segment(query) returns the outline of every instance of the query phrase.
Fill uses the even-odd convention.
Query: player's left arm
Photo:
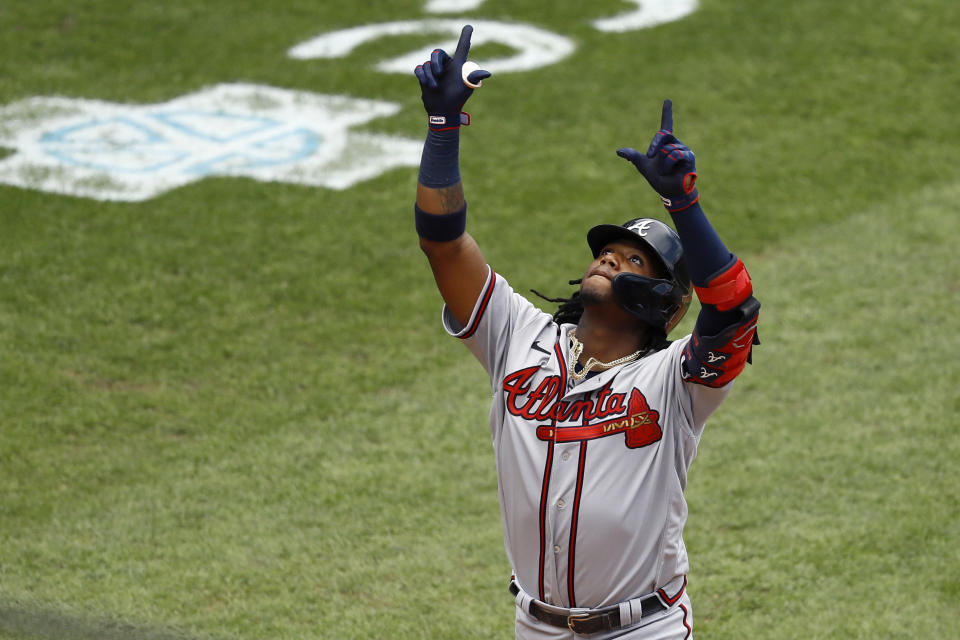
[[[756,328],[761,304],[754,296],[751,279],[742,261],[729,251],[704,213],[696,186],[697,174],[693,152],[673,135],[672,101],[666,100],[663,106],[660,131],[656,133],[646,153],[629,148],[618,150],[618,155],[631,161],[659,195],[670,215],[683,245],[685,258],[701,307],[693,332],[684,353],[682,373],[686,381],[714,388],[722,387],[735,378],[751,360],[753,344],[759,344]]]

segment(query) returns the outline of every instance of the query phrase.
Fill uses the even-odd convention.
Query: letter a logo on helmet
[[[644,220],[636,221],[627,228],[642,237],[645,237],[653,221],[649,219]]]
[[[601,224],[589,230],[587,240],[595,259],[606,244],[618,240],[630,240],[637,241],[651,251],[659,263],[665,278],[651,278],[631,273],[620,273],[612,281],[615,296],[622,307],[666,336],[684,316],[692,298],[692,286],[679,237],[673,229],[659,220],[648,218],[636,218],[621,225]]]

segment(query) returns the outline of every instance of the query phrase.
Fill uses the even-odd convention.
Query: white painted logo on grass
[[[425,11],[433,13],[452,13],[473,10],[482,4],[484,0],[428,0],[425,6]]]
[[[698,4],[697,0],[626,0],[638,6],[635,10],[622,13],[610,18],[596,20],[591,24],[600,31],[609,32],[624,32],[653,27],[654,26],[679,20],[696,10]]]
[[[459,36],[464,25],[463,20],[425,19],[364,25],[324,34],[294,46],[288,52],[289,56],[296,59],[342,58],[361,45],[388,36],[442,34],[449,38],[377,64],[376,69],[388,73],[411,74],[414,68],[428,59],[432,48],[443,49],[452,55],[456,48]],[[474,30],[471,42],[471,49],[487,43],[495,43],[504,45],[516,51],[516,55],[483,60],[483,68],[495,74],[528,71],[556,63],[574,52],[576,46],[569,38],[531,25],[484,20],[471,20]]]
[[[341,190],[396,167],[418,165],[423,141],[352,131],[348,128],[399,112],[399,104],[246,84],[222,84],[160,104],[134,105],[58,97],[35,97],[0,108],[0,145],[17,151],[0,162],[0,182],[17,186],[104,200],[140,201],[209,176],[242,176],[264,181],[288,182]]]

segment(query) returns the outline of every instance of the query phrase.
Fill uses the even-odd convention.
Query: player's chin
[[[586,278],[582,281],[580,291],[580,297],[584,305],[590,305],[603,304],[614,301],[614,296],[611,281],[603,276],[595,275]]]

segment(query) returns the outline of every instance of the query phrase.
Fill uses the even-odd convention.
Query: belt
[[[568,628],[578,634],[589,634],[605,631],[615,630],[627,625],[629,621],[621,623],[620,610],[620,605],[613,605],[605,608],[585,610],[573,609],[567,609],[568,614],[559,613],[548,608],[538,601],[531,599],[526,611],[537,620],[556,627]],[[658,596],[654,594],[641,600],[641,618],[667,609]],[[511,581],[509,591],[515,596],[521,591],[515,581]]]

